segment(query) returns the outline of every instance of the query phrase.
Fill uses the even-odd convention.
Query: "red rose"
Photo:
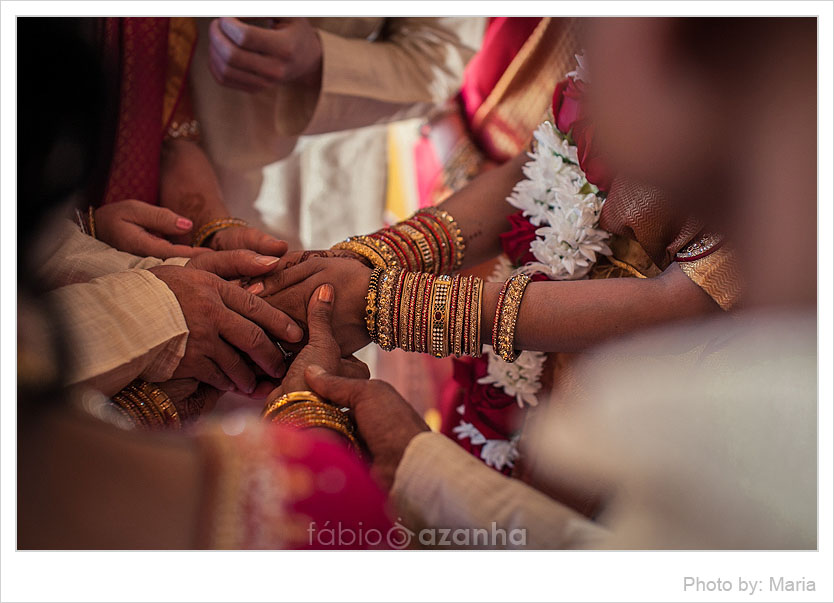
[[[588,119],[584,117],[582,109],[582,97],[584,93],[584,85],[570,77],[558,84],[555,91],[553,101],[553,110],[556,128],[564,134],[569,134],[577,147],[579,163],[589,182],[595,185],[602,191],[609,191],[613,177],[593,145],[593,126]]]
[[[580,166],[589,182],[595,185],[602,191],[608,192],[614,177],[601,157],[593,144],[594,127],[588,119],[579,119],[574,125],[571,133],[576,147]]]
[[[581,82],[577,82],[570,77],[558,83],[554,95],[552,108],[556,127],[563,133],[569,133],[573,127],[576,121],[582,118],[582,96],[584,91],[584,87]]]
[[[536,259],[530,251],[530,245],[536,238],[536,231],[538,227],[534,226],[523,216],[523,212],[521,210],[509,216],[510,230],[500,235],[500,239],[503,251],[514,265],[523,265]]]

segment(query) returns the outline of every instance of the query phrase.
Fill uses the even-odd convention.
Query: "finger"
[[[218,338],[212,351],[212,359],[239,391],[248,394],[254,391],[256,383],[255,375],[244,359],[242,355],[227,343]]]
[[[134,234],[136,243],[134,249],[141,255],[155,257],[161,259],[166,259],[176,257],[186,257],[193,258],[205,252],[200,248],[195,248],[185,245],[174,244],[162,238],[156,236],[150,233],[138,226],[134,226],[136,230],[130,229]]]
[[[227,317],[223,318],[220,334],[227,342],[248,355],[251,360],[272,377],[278,378],[282,376],[284,371],[284,357],[282,353],[260,327],[236,314],[230,311]]]
[[[335,350],[339,349],[333,335],[331,326],[334,297],[334,288],[329,284],[324,284],[316,289],[308,304],[307,318],[310,343],[322,349],[326,349],[330,347]]]
[[[249,92],[255,92],[266,89],[274,85],[273,83],[255,74],[238,69],[230,65],[223,60],[219,52],[213,46],[209,46],[209,68],[212,74],[219,83],[226,86]]]
[[[271,82],[276,82],[286,78],[286,68],[281,57],[273,56],[271,52],[261,52],[239,44],[224,31],[221,19],[216,35],[212,35],[212,46],[224,64],[237,69],[260,77]],[[256,29],[263,32],[263,28],[259,28],[242,23],[238,21],[242,27],[249,29]],[[243,40],[248,35],[244,33],[236,33]]]
[[[221,283],[219,290],[221,297],[228,308],[247,318],[279,339],[294,343],[300,341],[304,335],[302,330],[289,316],[273,307],[264,300],[251,294],[240,288],[229,285],[225,283]]]
[[[286,28],[286,25],[272,30],[249,25],[233,17],[223,17],[218,20],[219,29],[237,46],[251,51],[279,57],[286,56],[287,52],[284,36],[275,35],[276,31]]]
[[[370,371],[368,366],[363,362],[354,356],[348,356],[350,357],[340,359],[340,376],[355,379],[361,379],[366,380],[370,379]]]
[[[192,230],[193,225],[192,221],[187,218],[176,213],[169,209],[145,203],[140,203],[133,206],[133,217],[132,221],[139,226],[159,234],[173,236],[185,234]]]
[[[318,365],[310,365],[305,370],[305,378],[314,391],[324,398],[338,404],[354,409],[361,401],[367,397],[371,381],[342,377],[331,374]]]
[[[287,251],[288,247],[287,243],[254,228],[237,228],[227,231],[227,238],[224,242],[224,247],[231,248],[248,249],[262,254],[279,257],[284,255]]]
[[[260,276],[274,269],[279,260],[277,257],[261,255],[253,251],[245,249],[237,249],[228,251],[217,251],[210,254],[203,254],[187,263],[189,267],[207,271],[223,278],[232,279],[244,276]]]
[[[234,390],[234,384],[225,374],[211,358],[205,357],[201,367],[199,369],[199,377],[200,381],[222,391],[230,391]]]

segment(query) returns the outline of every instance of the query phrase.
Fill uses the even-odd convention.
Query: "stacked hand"
[[[252,251],[237,250],[222,252],[210,252],[196,256],[184,267],[162,265],[151,269],[152,273],[169,287],[179,302],[189,330],[185,354],[174,374],[174,378],[194,378],[221,390],[235,390],[254,395],[262,395],[274,386],[258,376],[257,372],[269,378],[279,379],[285,374],[284,357],[272,339],[295,343],[302,339],[302,330],[285,314],[236,284],[225,280],[242,277],[261,276],[273,270],[280,258],[260,255]]]
[[[372,457],[372,468],[377,478],[386,488],[390,488],[398,465],[408,444],[414,436],[429,429],[409,404],[388,383],[368,379],[369,374],[366,366],[354,358],[343,358],[335,334],[338,330],[338,298],[331,284],[326,283],[314,288],[307,305],[307,319],[309,326],[309,340],[293,362],[281,386],[270,395],[268,403],[286,393],[311,389],[329,401],[351,409],[360,433]]]

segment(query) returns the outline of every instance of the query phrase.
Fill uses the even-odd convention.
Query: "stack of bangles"
[[[235,227],[248,227],[248,223],[245,220],[237,218],[228,217],[214,220],[205,224],[195,233],[192,244],[193,247],[199,247],[204,245],[213,235],[222,230]]]
[[[397,267],[408,271],[438,274],[449,274],[459,269],[463,262],[465,246],[461,230],[452,216],[445,211],[435,208],[424,208],[415,213],[412,217],[391,227],[387,227],[369,235],[356,236],[336,244],[331,248],[350,251],[364,258],[374,267],[387,268]]]
[[[182,429],[182,421],[173,403],[167,394],[152,384],[137,379],[112,397],[112,401],[133,424],[134,426],[149,430],[166,428],[177,429]]]
[[[356,428],[352,420],[344,410],[309,391],[296,391],[282,396],[265,407],[262,417],[270,422],[299,429],[322,428],[329,429],[342,435],[348,440],[356,453],[362,456],[362,448],[356,434]]]

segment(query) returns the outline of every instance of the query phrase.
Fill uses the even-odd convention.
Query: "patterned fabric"
[[[105,53],[118,53],[120,79],[118,124],[109,175],[103,205],[130,198],[156,204],[158,196],[162,134],[161,128],[168,43],[168,18],[106,18],[105,23]]]
[[[202,426],[197,433],[205,458],[207,479],[204,499],[201,548],[228,549],[355,549],[388,548],[386,537],[392,525],[385,511],[385,496],[370,476],[366,467],[342,444],[330,439],[231,415]]]
[[[614,179],[600,216],[600,226],[613,234],[624,236],[639,243],[655,264],[662,270],[669,266],[674,259],[676,253],[695,237],[703,227],[696,221],[679,217],[674,212],[674,205],[668,201],[660,190],[622,177]]]
[[[725,246],[720,247],[690,260],[684,259],[677,259],[678,264],[681,269],[690,279],[701,287],[723,310],[728,311],[738,302],[742,292],[743,284],[737,260],[731,250]]]

